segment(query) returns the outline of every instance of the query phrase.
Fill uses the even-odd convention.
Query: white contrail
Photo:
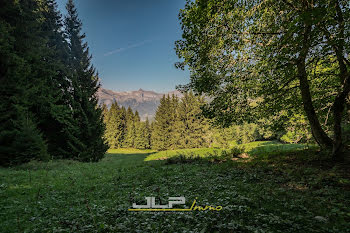
[[[131,45],[126,47],[116,49],[111,51],[104,54],[104,56],[109,56],[113,54],[119,53],[126,50],[137,47],[139,47],[145,44],[152,42],[152,40],[147,40],[137,43]]]

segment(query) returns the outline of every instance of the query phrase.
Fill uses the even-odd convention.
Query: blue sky
[[[186,84],[189,80],[189,72],[176,69],[173,64],[178,61],[174,48],[174,42],[181,38],[181,29],[178,18],[179,10],[185,6],[185,0],[74,0],[83,24],[83,30],[86,34],[86,38],[93,58],[92,62],[99,72],[103,88],[119,91],[125,91],[136,90],[140,88],[147,90],[153,90],[159,92],[165,92],[174,90],[176,85],[181,84]],[[66,0],[57,0],[61,12],[65,15],[65,8]]]

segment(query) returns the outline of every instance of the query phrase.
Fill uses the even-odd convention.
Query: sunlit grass
[[[180,155],[194,155],[200,157],[207,157],[208,155],[219,154],[222,150],[223,149],[209,148],[196,148],[192,149],[184,149],[172,150],[160,151],[149,155],[145,160],[145,161],[156,160],[162,160]]]
[[[197,149],[156,152],[125,149],[111,150],[102,161],[95,163],[83,163],[67,160],[44,162],[32,162],[11,168],[0,168],[0,232],[7,232],[347,232],[350,227],[350,181],[346,169],[338,166],[333,168],[328,162],[322,163],[315,161],[306,162],[295,156],[304,153],[309,157],[309,152],[293,145],[282,145],[275,142],[256,142],[245,145],[248,150],[265,147],[264,151],[273,151],[273,146],[286,151],[295,149],[292,154],[282,152],[276,153],[260,153],[255,160],[218,162],[202,159],[196,159],[189,163],[171,163],[161,160],[144,161],[153,158],[186,153],[202,156],[221,150],[209,149]],[[170,197],[185,196],[187,208],[196,197],[198,205],[224,206],[220,212],[200,212],[192,211],[185,214],[181,212],[171,214],[161,213],[135,213],[127,212],[133,202],[143,204],[146,196],[154,196],[164,204]]]
[[[308,149],[312,149],[317,148],[317,146],[312,144],[284,144],[279,142],[273,141],[257,141],[255,142],[247,143],[245,144],[237,145],[238,148],[242,148],[247,153],[251,155],[257,155],[267,153],[281,153],[294,151],[298,151]]]
[[[153,150],[149,149],[145,150],[130,148],[119,148],[117,149],[109,149],[107,152],[107,153],[112,154],[140,154],[151,153],[155,151],[156,150]]]
[[[223,151],[227,151],[229,153],[232,148],[237,148],[248,154],[251,156],[256,156],[273,153],[284,153],[288,152],[304,150],[310,148],[318,148],[314,145],[298,144],[283,144],[279,142],[275,141],[258,141],[244,144],[235,144],[229,149],[207,148],[184,149],[172,150],[161,151],[155,152],[149,155],[144,161],[159,160],[163,160],[179,156],[190,157],[198,157],[203,158],[215,156],[219,156]]]

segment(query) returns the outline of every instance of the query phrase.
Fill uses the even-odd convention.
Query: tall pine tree
[[[170,137],[169,142],[169,149],[176,149],[179,147],[178,142],[179,138],[177,138],[175,134],[176,134],[177,130],[178,130],[176,124],[178,116],[177,111],[178,111],[179,103],[179,98],[173,94],[170,100],[169,101],[169,121],[171,122],[169,132]]]
[[[39,127],[42,131],[47,141],[50,154],[56,158],[70,158],[71,154],[67,138],[67,131],[73,119],[72,109],[69,104],[70,96],[70,83],[68,79],[69,71],[68,66],[68,44],[64,34],[62,17],[57,8],[57,3],[53,0],[40,1],[40,9],[44,20],[43,21],[41,33],[46,40],[46,52],[44,58],[46,66],[41,67],[42,73],[40,77],[46,79],[45,88],[47,88],[41,92],[46,93],[46,99],[38,98],[42,100],[36,108],[38,113],[39,123]]]
[[[104,119],[105,119],[106,125],[105,136],[104,134],[105,139],[109,146],[109,148],[113,149],[118,148],[117,140],[118,132],[118,115],[120,111],[120,109],[117,103],[115,101],[111,106]]]
[[[86,42],[84,42],[85,34],[81,33],[82,28],[82,24],[78,17],[77,11],[74,5],[73,0],[69,0],[66,6],[67,11],[67,15],[65,18],[65,27],[67,36],[69,43],[69,64],[70,74],[69,78],[71,82],[71,106],[73,110],[74,121],[72,122],[71,127],[68,131],[70,134],[70,145],[75,159],[82,161],[97,161],[103,157],[108,146],[103,141],[104,127],[102,116],[102,110],[98,107],[96,93],[100,85],[95,69],[91,64],[91,56]]]
[[[123,146],[125,140],[126,134],[126,110],[124,106],[123,105],[120,109],[118,116],[117,123],[118,121],[118,131],[117,142],[118,148],[124,147]]]
[[[203,117],[202,112],[200,107],[204,104],[203,98],[195,96],[192,92],[188,92],[190,93],[185,93],[178,106],[177,111],[177,117],[174,125],[175,131],[173,135],[177,144],[177,148],[197,148],[204,147],[208,146],[207,136],[209,127],[208,121]]]
[[[145,128],[144,135],[146,139],[146,145],[147,145],[146,149],[150,149],[151,147],[151,138],[152,128],[150,122],[149,124],[149,120],[147,116],[145,123]]]
[[[42,33],[42,25],[40,8],[36,1],[30,0],[23,1],[3,1],[0,10],[0,95],[1,99],[0,108],[0,165],[8,165],[26,162],[32,159],[42,159],[47,158],[47,148],[46,141],[38,126],[39,117],[38,112],[42,103],[46,103],[50,94],[46,90],[46,85],[49,77],[45,76],[47,67],[45,62],[42,58],[46,56],[48,52],[46,39]]]
[[[102,137],[104,127],[101,116],[101,110],[97,106],[96,92],[99,86],[97,76],[94,69],[90,64],[90,58],[87,46],[83,41],[84,36],[80,33],[81,25],[72,1],[67,3],[68,15],[65,21],[65,31],[63,31],[63,23],[55,0],[22,0],[20,1],[6,1],[1,3],[0,12],[0,96],[1,100],[0,107],[0,165],[8,165],[26,162],[33,159],[49,159],[48,151],[53,158],[71,158],[83,161],[97,161],[102,157],[106,149]]]
[[[172,138],[171,132],[173,121],[171,120],[171,116],[170,112],[172,111],[171,106],[171,100],[168,94],[167,98],[164,94],[160,101],[160,104],[157,109],[153,126],[152,137],[152,148],[159,150],[165,150],[170,148],[171,142],[171,136]]]

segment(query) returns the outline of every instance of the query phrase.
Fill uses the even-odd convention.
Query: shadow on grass
[[[271,154],[280,153],[293,152],[297,152],[307,150],[311,150],[313,151],[318,148],[316,145],[300,144],[283,144],[276,142],[264,142],[254,147],[246,148],[247,153],[251,155]]]
[[[297,148],[288,150],[266,149],[255,150],[250,154],[244,152],[240,154],[231,154],[230,151],[222,153],[218,155],[209,155],[206,157],[196,156],[195,154],[189,155],[179,155],[175,157],[168,158],[165,162],[166,165],[183,164],[200,164],[212,166],[223,166],[232,169],[240,170],[251,174],[258,172],[260,177],[267,176],[271,176],[271,179],[285,179],[284,185],[287,185],[289,188],[297,190],[307,189],[307,186],[300,185],[299,183],[308,183],[309,187],[320,188],[328,186],[333,186],[341,188],[345,190],[350,190],[350,176],[349,172],[350,168],[350,163],[341,163],[331,160],[329,154],[321,151],[316,147],[311,148]],[[272,143],[265,143],[262,147],[270,145]]]
[[[252,163],[259,162],[272,163],[295,160],[304,161],[317,160],[322,159],[322,160],[326,159],[323,153],[319,153],[318,147],[314,145],[300,144],[285,144],[275,141],[257,141],[245,144],[237,145],[229,149],[221,149],[205,148],[182,150],[166,151],[158,152],[152,156],[148,156],[146,160],[165,160],[169,163],[184,162],[186,163],[196,161],[222,162],[229,161],[243,162],[248,163],[248,162]]]
[[[98,162],[81,162],[74,160],[69,159],[65,159],[51,160],[47,162],[39,161],[34,160],[27,163],[11,167],[8,169],[21,171],[22,170],[62,170],[74,167],[89,166],[94,164],[99,165],[108,164],[112,163],[121,166],[131,166],[135,164],[140,164],[144,162],[145,158],[156,152],[155,151],[147,150],[142,151],[142,150],[119,149],[115,150],[111,150],[105,154],[104,158]]]
[[[266,166],[264,165],[278,166],[282,167],[286,165],[291,166],[305,166],[303,165],[328,168],[338,165],[348,167],[349,163],[341,163],[332,161],[329,153],[321,151],[316,145],[296,144],[283,144],[271,141],[267,141],[265,142],[255,142],[243,145],[239,145],[230,149],[204,155],[197,155],[195,152],[191,153],[180,153],[175,156],[165,158],[166,164],[202,162],[215,163],[232,162],[236,164],[241,164],[245,166]]]

